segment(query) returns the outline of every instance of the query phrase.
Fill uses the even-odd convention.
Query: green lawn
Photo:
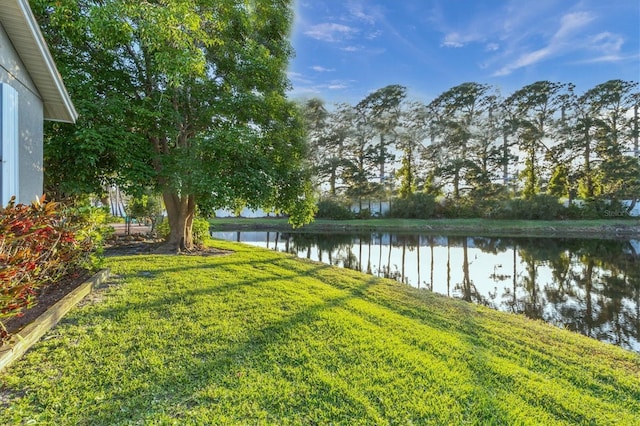
[[[411,232],[418,231],[426,233],[444,232],[448,234],[455,233],[491,235],[505,235],[558,236],[569,235],[584,236],[585,234],[600,235],[621,233],[640,235],[640,218],[624,219],[568,220],[547,221],[539,220],[505,220],[479,219],[432,219],[428,220],[412,219],[391,219],[383,218],[363,220],[319,220],[304,226],[301,230],[310,232],[317,231],[336,230],[353,231],[369,231],[374,230],[392,232]],[[292,229],[285,218],[215,218],[209,221],[214,229],[227,230],[259,229],[290,230]]]
[[[104,425],[129,424],[225,425],[230,424],[342,424],[347,425],[402,424],[546,424],[637,424],[640,417],[640,355],[520,317],[448,299],[390,281],[295,258],[286,254],[218,241],[215,245],[236,250],[234,254],[212,257],[184,256],[132,256],[106,259],[114,276],[108,289],[99,291],[94,302],[75,309],[20,361],[0,376],[0,424]]]

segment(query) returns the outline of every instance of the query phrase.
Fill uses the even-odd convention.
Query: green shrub
[[[107,219],[107,223],[125,223],[125,219],[124,217],[109,215]]]
[[[195,217],[193,221],[192,230],[193,242],[198,245],[202,244],[208,240],[210,236],[210,225],[207,219],[199,217]],[[161,221],[159,225],[157,225],[156,231],[159,237],[166,240],[169,236],[170,232],[169,222],[166,218]]]
[[[92,248],[83,252],[82,267],[89,270],[98,270],[102,265],[103,261],[102,256],[104,249],[104,241],[114,234],[114,229],[108,225],[111,218],[107,208],[94,207],[90,205],[80,205],[82,206],[67,207],[62,212],[66,222],[73,230],[76,236],[78,242],[87,244]]]
[[[627,213],[627,208],[621,203],[617,201],[612,201],[595,198],[586,200],[579,204],[572,204],[566,208],[562,215],[569,219],[612,219],[631,218]]]
[[[469,197],[462,197],[456,200],[450,198],[446,199],[437,206],[436,212],[439,217],[452,218],[475,218],[483,216],[484,212],[484,208],[474,199]]]
[[[370,219],[372,218],[372,214],[370,209],[368,208],[364,208],[355,214],[355,217],[358,219]]]
[[[387,217],[396,218],[428,219],[433,217],[436,209],[436,203],[434,195],[420,192],[409,195],[405,197],[401,197],[393,199],[389,210],[386,215]]]
[[[583,202],[573,203],[563,210],[563,218],[578,220],[584,219],[586,220],[601,219],[606,218],[606,211],[611,208],[609,205],[603,202],[594,200],[581,201]]]
[[[355,215],[347,206],[342,203],[335,200],[327,200],[329,199],[318,202],[316,215],[316,219],[321,219],[344,220],[354,219]]]
[[[513,219],[536,220],[552,220],[560,218],[563,214],[565,210],[556,197],[546,194],[538,194],[529,199],[524,199],[518,198],[505,201],[496,209],[493,212],[493,217],[499,219]]]
[[[163,218],[160,222],[156,227],[156,231],[159,238],[163,239],[167,239],[170,233],[169,220],[168,222],[167,218]]]
[[[138,223],[143,223],[147,220],[151,222],[152,230],[154,230],[162,213],[162,205],[160,197],[150,192],[130,199],[126,207],[127,215],[131,218],[136,219]]]
[[[193,221],[192,231],[194,243],[200,245],[207,241],[210,237],[210,225],[207,219],[199,217],[195,217]]]

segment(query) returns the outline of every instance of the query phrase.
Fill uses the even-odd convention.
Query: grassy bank
[[[640,219],[565,220],[561,221],[505,220],[475,219],[435,219],[429,220],[407,219],[370,219],[366,220],[318,220],[300,229],[304,231],[315,232],[329,231],[368,232],[373,231],[438,233],[491,236],[504,236],[581,237],[590,236],[599,237],[622,236],[640,236]],[[285,218],[216,218],[209,221],[215,230],[270,230],[289,231],[293,230]]]
[[[76,309],[33,350],[0,377],[0,425],[36,421],[40,424],[348,424],[634,424],[640,416],[640,355],[520,317],[448,299],[390,281],[293,258],[285,254],[217,241],[215,245],[236,250],[233,254],[211,257],[183,256],[132,256],[107,259],[114,275],[111,286],[94,297],[95,301]]]

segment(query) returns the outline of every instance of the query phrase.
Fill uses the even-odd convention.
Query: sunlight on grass
[[[45,424],[442,424],[632,424],[640,417],[640,356],[554,327],[416,290],[402,284],[238,244],[216,241],[215,246],[236,250],[234,254],[212,257],[182,256],[132,256],[107,259],[115,277],[102,302],[77,308],[23,359],[1,376],[0,424],[35,421]]]

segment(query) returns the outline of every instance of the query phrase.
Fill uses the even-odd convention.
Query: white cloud
[[[447,48],[459,48],[472,44],[480,44],[486,53],[486,58],[479,62],[480,68],[498,70],[493,73],[494,77],[507,75],[518,69],[536,64],[559,55],[586,49],[586,31],[597,17],[593,12],[576,8],[566,8],[558,4],[557,0],[537,0],[533,2],[523,2],[519,0],[504,1],[502,6],[474,15],[471,19],[453,22],[446,20],[443,13],[432,13],[431,24],[444,35],[439,46]],[[592,46],[606,45],[612,49],[616,49],[616,40],[603,35],[600,40],[591,40]]]
[[[511,74],[515,70],[536,64],[559,54],[577,50],[584,47],[577,34],[593,20],[594,16],[588,12],[577,12],[566,14],[562,16],[559,27],[553,34],[545,46],[532,51],[520,53],[516,59],[510,61],[493,74],[495,76],[503,76]]]
[[[371,40],[373,40],[377,38],[384,33],[380,30],[376,30],[366,35],[366,39]]]
[[[552,39],[559,40],[563,40],[581,28],[593,21],[594,17],[591,13],[587,12],[578,12],[574,13],[570,13],[563,16],[561,20],[561,26],[554,35]]]
[[[351,17],[355,18],[360,21],[364,22],[371,25],[375,24],[378,21],[383,18],[384,15],[379,8],[371,5],[371,1],[364,2],[360,0],[351,0],[347,3],[346,7]]]
[[[304,32],[304,34],[317,40],[328,42],[338,42],[350,38],[359,32],[357,29],[344,25],[336,23],[324,23],[320,24],[314,25]]]
[[[320,87],[325,89],[334,90],[341,90],[349,88],[354,81],[355,80],[331,80],[328,82],[318,87]]]
[[[462,36],[457,32],[451,32],[453,33],[446,34],[446,35],[441,45],[445,47],[458,48],[463,47],[465,43],[464,37]]]
[[[313,82],[312,81],[306,78],[303,74],[296,72],[291,71],[287,71],[287,75],[289,79],[293,82],[305,84],[309,84]]]
[[[487,51],[491,52],[499,50],[500,46],[498,43],[488,43],[485,47],[485,51]]]
[[[554,53],[552,48],[547,47],[532,52],[526,53],[522,55],[516,60],[506,65],[496,72],[495,71],[494,76],[503,76],[508,75],[515,70],[521,68],[534,64],[541,61],[550,56]]]
[[[326,94],[328,90],[335,91],[349,89],[356,80],[331,80],[324,82],[320,82],[313,84],[297,85],[293,90],[289,92],[290,96],[297,97],[303,97],[316,96],[320,94]]]
[[[340,49],[347,52],[355,52],[360,50],[362,49],[356,46],[347,46]]]
[[[592,37],[589,41],[590,48],[610,54],[614,54],[620,52],[624,43],[624,39],[619,35],[608,32],[602,32]]]
[[[321,66],[315,65],[317,66],[312,66],[311,69],[318,72],[332,72],[336,70],[333,68],[326,68]]]
[[[640,53],[633,55],[623,55],[622,52],[625,40],[622,36],[608,32],[601,32],[589,38],[586,43],[586,49],[592,52],[595,52],[595,56],[577,62],[585,64],[590,63],[618,62],[630,60],[638,60],[640,57]]]

